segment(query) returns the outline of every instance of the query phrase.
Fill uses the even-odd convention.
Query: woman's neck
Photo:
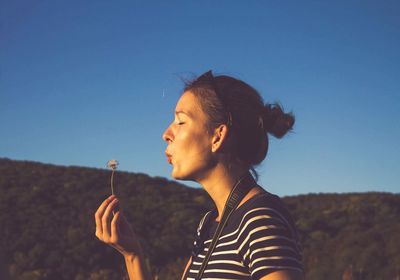
[[[223,211],[227,200],[231,191],[234,186],[248,171],[246,168],[231,168],[228,172],[228,169],[221,165],[218,165],[212,170],[201,180],[199,182],[211,197],[215,204],[218,212],[218,216],[216,220],[219,221],[222,216]]]

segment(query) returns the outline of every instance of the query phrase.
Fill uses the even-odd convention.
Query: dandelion
[[[113,183],[114,173],[117,168],[118,164],[119,164],[117,160],[109,160],[107,164],[107,167],[111,169],[112,170],[111,179],[111,190],[113,196],[114,194],[114,188]]]

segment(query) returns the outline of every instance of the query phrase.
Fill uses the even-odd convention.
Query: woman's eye
[[[185,123],[183,122],[178,122],[178,125],[183,125]]]

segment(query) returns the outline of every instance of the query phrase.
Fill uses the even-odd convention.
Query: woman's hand
[[[101,241],[113,247],[121,253],[125,257],[134,257],[141,254],[141,248],[136,236],[132,228],[125,218],[118,206],[119,202],[115,195],[110,196],[102,202],[95,214],[96,229],[95,236]]]

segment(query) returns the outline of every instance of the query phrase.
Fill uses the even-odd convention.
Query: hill
[[[121,279],[125,276],[124,261],[115,250],[99,242],[94,235],[94,213],[101,201],[110,194],[109,182],[110,170],[78,167],[66,167],[23,161],[0,159],[0,255],[0,279],[7,278],[1,275],[2,266],[13,279],[93,279]],[[396,279],[400,273],[400,244],[397,239],[400,228],[400,195],[385,193],[365,193],[361,194],[311,194],[284,198],[298,226],[304,246],[304,263],[306,271],[306,279],[342,279],[343,275],[349,279]],[[213,206],[206,192],[200,189],[195,189],[161,178],[139,173],[117,172],[115,179],[116,191],[126,215],[142,240],[148,261],[154,275],[159,275],[161,279],[179,279],[190,252],[195,230],[202,215]]]

